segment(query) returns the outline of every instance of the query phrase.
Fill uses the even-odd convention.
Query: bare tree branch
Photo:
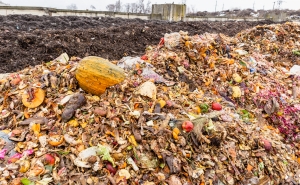
[[[149,0],[148,0],[145,10],[144,14],[145,13],[146,13],[150,14],[152,9],[151,5],[151,1]]]
[[[73,3],[69,5],[68,4],[67,9],[73,10],[77,10],[77,5]]]
[[[115,10],[116,12],[120,12],[121,10],[121,2],[122,1],[118,0],[115,2]]]
[[[93,10],[97,9],[96,8],[96,7],[92,5],[89,7]]]
[[[127,3],[125,4],[124,5],[124,11],[128,13],[130,12],[130,5],[131,4]]]
[[[106,9],[109,11],[115,11],[115,4],[110,4],[106,6]]]

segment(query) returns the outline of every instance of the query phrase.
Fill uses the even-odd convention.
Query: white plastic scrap
[[[294,65],[287,74],[292,75],[300,76],[300,66],[298,65]]]
[[[131,157],[130,156],[127,160],[128,164],[131,164],[132,166],[134,171],[138,171],[139,169],[139,168]]]

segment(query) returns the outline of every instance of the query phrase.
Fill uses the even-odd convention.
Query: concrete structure
[[[150,17],[155,17],[155,15],[161,15],[161,19],[163,20],[174,21],[184,21],[186,16],[186,5],[184,4],[153,4],[152,7],[152,14],[154,15]]]
[[[166,5],[153,5],[153,14],[124,13],[120,12],[100,11],[78,10],[54,9],[55,8],[32,7],[8,6],[0,6],[0,15],[26,14],[29,14],[41,16],[47,15],[48,16],[75,16],[98,17],[115,17],[127,19],[133,19],[137,18],[145,20],[157,20],[180,21],[257,21],[261,20],[270,19],[270,17],[262,18],[249,17],[243,18],[221,17],[212,17],[190,16],[186,16],[185,12],[187,7],[184,5],[168,4]],[[271,20],[278,21],[274,16]],[[284,21],[281,17],[280,21]]]
[[[147,20],[151,19],[150,18],[150,14],[146,14],[128,13],[117,12],[103,11],[99,11],[79,10],[75,10],[59,9],[51,8],[35,7],[31,7],[11,6],[0,6],[0,15],[9,15],[20,14],[18,15],[27,14],[42,16],[44,15],[55,16],[76,16],[97,17],[118,17],[126,19],[133,19],[137,18]]]
[[[275,12],[267,14],[265,18],[268,19],[272,20],[276,22],[279,22],[287,20],[287,14],[283,12],[277,13],[277,14]]]

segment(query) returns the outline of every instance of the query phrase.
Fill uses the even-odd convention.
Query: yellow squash
[[[94,56],[90,56],[82,59],[79,63],[76,72],[76,78],[78,81],[80,87],[87,92],[96,95],[100,95],[105,92],[106,88],[112,86],[121,82],[125,79],[125,75],[124,70],[115,65],[107,60],[99,57]]]

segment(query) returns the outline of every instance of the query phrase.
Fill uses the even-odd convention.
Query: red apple
[[[217,102],[213,102],[212,105],[212,109],[215,110],[219,111],[222,110],[222,106],[218,103]]]
[[[190,121],[184,121],[182,125],[182,127],[184,131],[189,132],[193,130],[193,126],[194,127],[192,122]]]

